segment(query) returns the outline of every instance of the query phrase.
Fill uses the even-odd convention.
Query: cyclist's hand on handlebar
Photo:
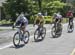
[[[12,29],[16,28],[15,27],[15,24],[13,24]]]
[[[13,29],[16,27],[13,25],[12,28]]]
[[[33,24],[33,27],[35,27],[35,24]]]

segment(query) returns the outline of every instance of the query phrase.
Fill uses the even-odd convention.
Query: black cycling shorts
[[[55,18],[55,22],[58,22],[58,20],[60,20],[59,22],[62,23],[61,22],[61,19],[56,19]]]

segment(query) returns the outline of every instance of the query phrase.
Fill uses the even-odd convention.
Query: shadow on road
[[[44,40],[41,39],[39,39],[35,41],[33,42],[42,42]]]
[[[49,38],[55,39],[56,38],[60,38],[62,36],[57,36],[59,37],[51,37]]]
[[[21,48],[25,46],[25,44],[20,44],[22,45],[12,46],[9,48],[13,48],[17,49]]]

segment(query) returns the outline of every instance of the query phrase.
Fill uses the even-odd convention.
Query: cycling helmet
[[[38,16],[42,16],[42,13],[38,13]]]

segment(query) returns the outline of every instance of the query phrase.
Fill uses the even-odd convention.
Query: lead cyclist
[[[25,33],[27,25],[28,25],[28,20],[24,15],[24,13],[22,13],[17,17],[16,21],[13,26],[16,27],[14,26],[19,25],[20,26],[20,30],[24,31],[22,32]]]

